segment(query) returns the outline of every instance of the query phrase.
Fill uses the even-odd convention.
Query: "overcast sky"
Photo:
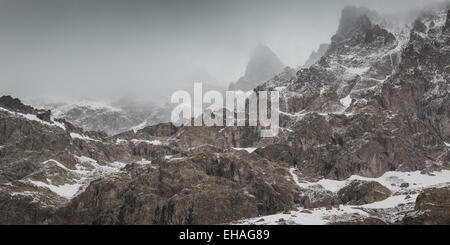
[[[372,8],[382,13],[393,13],[431,0],[232,0],[166,0],[162,1],[110,0],[0,0],[0,95],[9,94],[22,98],[37,97],[59,98],[70,97],[112,98],[123,95],[161,101],[171,90],[189,86],[194,80],[225,85],[243,75],[251,50],[259,43],[267,44],[285,64],[294,67],[302,64],[319,44],[327,42],[336,30],[342,8],[347,5],[360,5]]]

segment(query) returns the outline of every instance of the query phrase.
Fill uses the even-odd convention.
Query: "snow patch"
[[[88,137],[90,136],[81,135],[77,133],[72,133],[74,132],[70,133],[71,138],[73,139],[77,139],[89,141],[94,141],[99,142],[101,141]]]
[[[371,67],[345,67],[346,71],[351,74],[355,75],[359,75],[360,76],[367,72],[370,68]]]
[[[138,125],[131,128],[131,131],[132,129],[134,133],[137,133],[137,131],[142,129],[146,127],[147,126],[147,122],[145,121],[144,121]]]
[[[291,168],[290,167],[289,172],[295,183],[295,184],[301,188],[302,188],[301,184],[298,177],[295,173],[296,170],[297,172],[297,169],[295,168]]]
[[[233,147],[233,149],[238,151],[243,150],[248,151],[246,152],[250,153],[254,152],[257,148],[247,147],[249,148],[239,148]]]
[[[32,114],[25,114],[17,112],[14,112],[1,107],[0,106],[0,111],[2,111],[6,112],[15,116],[18,116],[26,119],[30,121],[34,121],[47,126],[51,126],[55,127],[55,126],[63,129],[64,130],[66,129],[64,125],[64,124],[57,122],[52,119],[51,118],[52,123],[39,119],[36,115]]]
[[[67,171],[71,171],[71,169],[69,169],[59,162],[53,159],[49,159],[49,160],[43,162],[43,164],[46,164],[53,163],[60,168],[61,168]]]
[[[344,98],[340,100],[340,103],[345,107],[344,112],[351,104],[352,100],[350,94],[348,95]]]
[[[95,160],[91,158],[84,156],[78,156],[74,155],[78,162],[76,166],[76,170],[69,169],[59,162],[53,159],[48,160],[43,162],[43,164],[53,164],[67,172],[68,180],[71,182],[61,185],[54,185],[50,179],[47,179],[48,184],[41,181],[29,180],[25,180],[22,182],[32,184],[38,187],[48,188],[51,191],[58,195],[67,199],[71,199],[87,187],[92,180],[112,174],[120,172],[122,168],[126,166],[126,164],[121,162],[115,162],[109,163],[105,165],[101,165]]]
[[[29,180],[29,182],[38,187],[48,188],[49,189],[56,194],[67,199],[70,199],[74,197],[76,193],[80,190],[80,188],[82,185],[78,183],[74,184],[67,184],[56,186],[58,185],[49,184],[39,181],[37,181]]]
[[[159,140],[155,140],[149,141],[151,140],[146,140],[132,139],[131,141],[136,144],[142,143],[154,145],[167,145],[167,143],[164,143]]]
[[[128,141],[127,140],[118,138],[117,140],[116,138],[116,144],[118,144],[127,143]]]

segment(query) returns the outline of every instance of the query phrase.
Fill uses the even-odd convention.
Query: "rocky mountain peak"
[[[30,106],[23,104],[22,101],[17,98],[14,98],[8,95],[9,96],[4,96],[0,97],[0,107],[15,112],[25,114],[30,114],[35,115],[41,120],[49,122],[51,121],[51,115],[52,117],[51,111],[47,110],[40,109],[36,109]]]
[[[247,65],[246,69],[245,76],[249,81],[253,81],[257,82],[269,79],[270,78],[283,70],[284,66],[276,54],[268,47],[264,45],[260,44],[253,52]]]
[[[347,34],[351,32],[355,29],[363,28],[369,28],[372,26],[372,22],[380,18],[377,12],[364,7],[347,6],[342,10],[341,17],[337,33],[343,35]]]
[[[33,113],[34,109],[31,107],[23,104],[19,99],[15,98],[12,97],[8,95],[9,96],[4,96],[0,97],[0,107],[13,111],[25,113]]]
[[[331,39],[331,45],[326,54],[339,53],[337,54],[350,53],[354,54],[359,53],[366,53],[370,50],[379,50],[384,47],[390,47],[395,43],[396,39],[394,35],[385,29],[376,24],[371,20],[379,20],[377,13],[364,8],[347,7],[343,10],[341,19],[338,30],[335,35]],[[374,17],[370,18],[369,15]]]
[[[246,69],[245,75],[239,79],[236,83],[231,83],[228,90],[240,90],[247,91],[252,89],[263,82],[265,82],[279,73],[283,70],[284,66],[276,54],[268,47],[260,43],[254,50],[251,55],[248,63]]]

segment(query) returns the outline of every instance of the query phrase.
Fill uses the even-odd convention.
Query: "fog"
[[[9,94],[20,98],[41,97],[56,99],[77,98],[113,99],[126,96],[142,100],[165,102],[171,91],[188,87],[194,82],[204,82],[224,87],[244,74],[247,61],[253,48],[260,43],[267,45],[278,55],[285,65],[295,67],[302,65],[312,51],[318,48],[319,44],[328,42],[337,29],[341,9],[347,5],[367,6],[381,13],[392,13],[430,2],[430,0],[288,0],[169,0],[159,1],[73,0],[69,1],[55,0],[0,0],[0,95]]]

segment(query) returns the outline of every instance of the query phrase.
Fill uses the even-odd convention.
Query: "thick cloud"
[[[225,86],[243,75],[246,63],[253,47],[260,43],[268,44],[284,63],[291,66],[301,65],[319,44],[328,41],[337,28],[340,12],[344,5],[364,5],[383,13],[403,10],[431,0],[312,0],[308,1],[294,0],[176,0],[153,1],[73,0],[69,1],[51,0],[0,0],[0,94],[10,94],[22,97],[88,97],[111,98],[124,95],[161,101],[173,90],[190,86],[194,79]]]

